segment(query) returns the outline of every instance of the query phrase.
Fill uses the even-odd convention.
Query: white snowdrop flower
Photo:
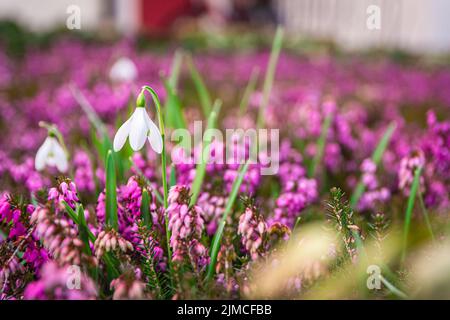
[[[138,73],[137,68],[134,62],[130,59],[125,57],[121,57],[114,63],[110,70],[109,75],[110,79],[116,82],[130,82],[134,81],[137,77]]]
[[[145,109],[145,99],[144,102],[138,102],[136,109],[130,118],[120,127],[115,136],[113,144],[114,150],[116,152],[120,151],[126,142],[127,137],[129,137],[130,146],[135,151],[140,150],[144,145],[147,137],[153,150],[159,154],[162,152],[163,142],[160,130],[150,118]]]
[[[39,149],[36,155],[35,162],[35,168],[39,171],[43,170],[46,165],[50,167],[55,166],[61,172],[66,172],[68,168],[68,161],[67,156],[64,150],[61,146],[56,138],[51,134],[50,134]]]

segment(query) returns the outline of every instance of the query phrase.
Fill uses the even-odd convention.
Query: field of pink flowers
[[[450,139],[450,66],[399,62],[387,57],[335,56],[319,52],[300,55],[282,48],[282,33],[278,32],[271,50],[202,51],[194,54],[178,50],[156,51],[139,49],[131,40],[105,44],[62,38],[45,48],[29,48],[20,59],[0,50],[0,299],[126,299],[371,298],[450,297],[449,251]],[[170,137],[173,130],[183,128],[192,131],[195,119],[218,128],[279,128],[279,169],[274,175],[261,175],[261,163],[196,163],[192,160],[205,151],[223,156],[225,145],[215,141],[198,146],[180,162]],[[235,152],[246,154],[251,147],[245,144]]]

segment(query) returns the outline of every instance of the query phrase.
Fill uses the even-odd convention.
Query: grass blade
[[[74,98],[80,106],[88,118],[88,119],[93,125],[96,129],[98,133],[102,136],[107,133],[106,127],[94,109],[86,98],[78,88],[73,85],[70,85],[70,91],[71,91]]]
[[[150,213],[150,197],[148,192],[146,188],[144,188],[142,192],[141,209],[141,216],[146,226],[150,227],[152,221]]]
[[[106,195],[105,193],[106,201],[106,224],[113,228],[113,229],[118,230],[118,222],[117,205],[116,176],[115,165],[112,151],[109,150],[107,155],[106,164]]]
[[[91,255],[91,251],[89,241],[89,231],[85,217],[84,213],[84,209],[82,205],[78,204],[76,208],[76,212],[78,219],[78,227],[80,239],[82,240],[84,244],[84,248],[83,250],[86,254]]]
[[[419,189],[417,193],[417,194],[424,218],[428,230],[433,241],[434,243],[435,239],[435,237],[432,228],[428,213],[428,212],[425,206],[422,193],[420,189],[420,185],[419,184]]]
[[[176,174],[176,170],[174,166],[171,166],[170,178],[169,183],[170,187],[174,186],[175,184],[176,186],[177,181]]]
[[[314,177],[316,170],[320,163],[322,159],[325,148],[327,136],[328,136],[328,132],[332,121],[332,115],[330,112],[325,118],[323,123],[322,125],[321,134],[317,142],[317,151],[308,169],[308,173],[309,177]]]
[[[91,135],[93,141],[99,155],[103,162],[106,168],[106,158],[108,150],[112,149],[113,145],[111,140],[109,137],[107,129],[105,125],[92,106],[87,99],[77,87],[70,85],[70,89],[74,98],[80,106],[83,111],[92,125],[94,127],[99,138],[93,133]],[[126,172],[126,162],[128,158],[127,154],[132,149],[128,148],[123,148],[123,150],[118,153],[114,153],[113,156],[117,166],[117,170],[118,176],[119,181],[123,181],[125,170]]]
[[[187,64],[195,87],[197,91],[202,109],[206,118],[210,114],[211,110],[212,101],[210,95],[202,78],[193,61],[192,57],[189,54],[187,57]]]
[[[239,110],[239,115],[242,116],[247,112],[248,107],[251,95],[252,95],[256,88],[257,80],[258,82],[259,73],[260,71],[258,67],[254,67],[250,76],[249,81],[247,85],[240,103]]]
[[[269,103],[270,94],[272,89],[277,64],[282,45],[284,32],[283,28],[279,26],[277,29],[272,46],[270,57],[267,68],[264,82],[263,91],[263,96],[261,104],[259,110],[257,121],[257,128],[262,128],[265,123],[265,111]]]
[[[180,50],[176,50],[172,63],[171,68],[171,73],[168,80],[169,84],[174,90],[176,92],[177,90],[178,82],[181,66],[182,66],[183,54]]]
[[[381,275],[379,275],[380,280],[389,290],[392,293],[396,296],[401,299],[408,299],[408,296],[403,292],[397,288],[392,284],[385,278]]]
[[[221,241],[223,234],[226,220],[234,205],[236,198],[244,177],[248,169],[250,162],[250,158],[240,169],[239,173],[234,182],[228,201],[224,210],[223,215],[213,239],[210,256],[211,258],[210,263],[208,268],[207,277],[206,275],[208,281],[212,279],[214,272]]]
[[[414,179],[411,187],[410,192],[408,199],[407,206],[405,214],[404,229],[403,236],[402,261],[404,261],[406,254],[406,250],[411,221],[413,209],[419,186],[420,181],[420,177],[422,169],[421,166],[415,170]]]
[[[62,200],[62,202],[67,212],[67,213],[72,220],[78,225],[79,223],[78,219],[78,215],[76,213],[70,206],[66,201]]]
[[[192,184],[191,189],[192,194],[190,202],[190,206],[193,206],[196,202],[199,195],[206,171],[206,167],[210,156],[210,145],[212,141],[211,137],[205,137],[203,143],[201,161],[196,168],[196,174],[194,180]],[[220,100],[216,100],[213,109],[208,117],[207,128],[206,130],[211,129],[215,127],[218,114],[219,114],[222,102]]]
[[[180,128],[186,128],[186,125],[181,105],[180,99],[176,93],[175,88],[171,86],[169,81],[167,79],[163,79],[165,87],[167,93],[167,97],[165,105],[165,121],[167,126],[175,129]]]
[[[393,121],[388,127],[373,153],[371,158],[377,167],[378,166],[394,132],[396,128],[396,125]],[[364,184],[361,179],[360,179],[351,197],[350,202],[350,206],[354,209],[360,198],[364,192],[365,188]]]

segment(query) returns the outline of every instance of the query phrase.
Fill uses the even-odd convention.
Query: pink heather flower
[[[369,157],[362,162],[361,166],[362,176],[362,180],[365,186],[370,190],[377,188],[378,184],[378,183],[377,179],[375,175],[376,171],[376,165]]]
[[[25,273],[25,269],[18,258],[14,256],[9,256],[3,257],[9,259],[4,262],[0,258],[0,291],[4,292],[8,291],[9,287],[17,284],[15,283],[11,283],[17,274],[22,275]]]
[[[135,165],[139,170],[147,179],[151,181],[154,180],[155,176],[155,169],[149,165],[149,164],[144,158],[141,153],[134,153],[132,157],[133,162]],[[132,172],[137,175],[138,174],[139,174],[134,167],[131,168]]]
[[[150,296],[145,293],[146,284],[141,280],[141,273],[139,269],[135,271],[127,271],[118,278],[111,281],[110,288],[114,291],[113,296],[113,300],[133,300],[150,298]]]
[[[361,196],[357,205],[358,210],[362,210],[361,211],[374,209],[378,203],[384,203],[390,199],[391,193],[388,188],[379,186],[378,177],[377,179],[376,172],[377,168],[375,163],[369,158],[363,160],[360,168],[362,173],[361,178],[366,190]]]
[[[101,258],[105,252],[116,251],[120,251],[126,253],[129,251],[133,251],[133,246],[130,242],[126,240],[114,230],[110,230],[108,231],[104,231],[100,232],[94,244],[95,254],[97,258]]]
[[[227,198],[223,196],[219,195],[213,195],[207,192],[202,192],[199,197],[197,201],[198,207],[202,208],[203,216],[202,216],[205,222],[206,226],[206,233],[210,236],[214,235],[216,231],[219,222],[223,214]]]
[[[23,214],[19,208],[15,208],[11,205],[7,195],[3,195],[0,199],[0,222],[9,225],[9,231],[7,239],[9,241],[24,241],[23,244],[24,250],[23,258],[30,266],[36,270],[48,259],[47,251],[41,247],[39,239],[34,235],[32,235],[26,226],[30,224],[28,220],[35,208],[31,205],[25,207]],[[3,241],[0,238],[0,243]]]
[[[75,183],[67,179],[59,183],[58,187],[53,187],[49,189],[48,196],[48,200],[53,200],[57,208],[64,210],[64,206],[61,203],[63,200],[67,202],[71,208],[75,210],[76,204],[79,200],[77,194],[77,189]]]
[[[423,152],[420,150],[416,150],[409,155],[403,158],[400,163],[400,167],[398,172],[399,188],[405,195],[409,195],[410,190],[412,183],[414,179],[415,171],[416,169],[425,166],[425,158]],[[420,181],[420,187],[421,192],[424,192],[424,180],[422,175]]]
[[[100,193],[97,200],[96,211],[97,220],[101,223],[103,223],[105,222],[106,212],[106,196],[104,191]]]
[[[206,247],[196,239],[192,239],[189,244],[189,248],[188,250],[190,259],[192,263],[194,268],[197,272],[201,271],[204,267],[208,265],[210,261],[210,259],[208,255],[208,251]]]
[[[95,175],[98,180],[102,186],[105,186],[106,181],[106,177],[105,172],[102,168],[97,168],[95,171]]]
[[[448,180],[450,177],[450,121],[446,121],[438,122],[436,116],[433,111],[428,111],[427,116],[428,132],[424,138],[423,149],[427,157],[431,159],[436,174],[439,178]]]
[[[206,265],[207,257],[207,253],[203,246],[198,241],[201,237],[204,226],[204,222],[202,216],[202,211],[200,207],[196,205],[189,209],[189,200],[190,202],[189,190],[186,186],[180,185],[175,185],[170,190],[168,198],[169,204],[166,212],[169,218],[169,228],[171,232],[170,245],[173,251],[172,261],[182,262],[188,255],[193,265],[202,267]]]
[[[39,238],[45,247],[56,261],[61,265],[81,265],[81,263],[96,264],[92,257],[86,255],[83,251],[84,244],[78,237],[78,232],[75,227],[71,225],[65,217],[59,217],[51,212],[46,208],[38,208],[32,213],[30,221],[32,224],[36,224],[35,231],[35,236]]]
[[[263,243],[265,239],[267,230],[267,225],[262,216],[256,213],[256,208],[252,206],[247,206],[244,212],[239,219],[238,233],[241,237],[241,242],[248,253],[249,253],[252,260],[256,260],[261,254],[264,249]]]
[[[31,158],[27,158],[23,163],[17,165],[9,161],[6,161],[5,165],[7,165],[11,176],[16,183],[20,184],[24,184],[29,191],[33,192],[43,188],[47,184],[47,180],[42,177],[36,170],[35,172],[34,164],[34,160]]]
[[[122,204],[123,210],[129,216],[132,221],[137,221],[140,217],[141,213],[140,212],[141,208],[142,190],[135,176],[129,178],[126,186],[120,188],[119,197],[119,202]]]
[[[269,225],[279,222],[291,228],[293,227],[297,217],[298,217],[303,209],[308,205],[314,202],[318,198],[317,183],[315,179],[301,178],[295,182],[290,180],[286,183],[284,192],[282,192],[276,201],[276,206],[273,217],[270,218]]]
[[[54,262],[48,262],[41,268],[40,279],[29,284],[26,288],[24,294],[24,299],[31,300],[89,300],[96,299],[97,295],[97,291],[93,282],[90,278],[72,266],[60,267]]]
[[[74,163],[75,169],[75,173],[74,180],[77,186],[80,191],[89,192],[93,192],[95,188],[94,176],[92,164],[90,159],[87,153],[83,151],[79,150],[75,154]]]

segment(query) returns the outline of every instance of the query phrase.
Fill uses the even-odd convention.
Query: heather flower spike
[[[136,102],[137,107],[131,117],[120,127],[115,136],[113,146],[114,144],[114,151],[117,152],[121,150],[125,143],[128,136],[131,147],[134,151],[140,150],[144,145],[147,137],[153,150],[159,154],[162,152],[163,146],[162,136],[159,129],[156,125],[150,118],[145,109],[145,96],[143,91],[141,91]]]
[[[41,171],[47,166],[52,167],[56,167],[59,171],[63,173],[67,171],[68,167],[68,160],[67,153],[64,148],[60,143],[57,138],[58,133],[56,128],[54,126],[40,123],[40,125],[46,127],[48,130],[48,135],[41,147],[39,148],[35,158],[35,166],[36,170]]]

